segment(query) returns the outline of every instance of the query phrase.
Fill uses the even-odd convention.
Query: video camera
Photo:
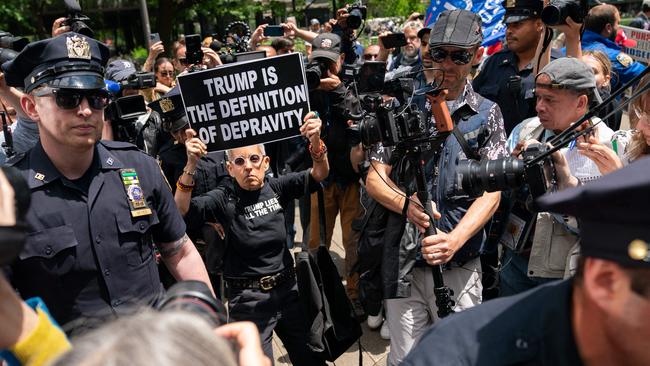
[[[321,58],[315,58],[306,65],[305,70],[305,75],[308,87],[310,91],[314,90],[319,87],[321,79],[328,74],[329,66],[331,61]]]
[[[15,37],[10,32],[0,31],[0,65],[7,61],[14,59],[18,54],[29,42],[27,38]]]
[[[347,5],[347,8],[349,16],[347,18],[347,27],[351,29],[358,29],[367,16],[367,6],[363,5],[361,0],[358,0],[356,3]]]
[[[82,14],[82,10],[77,0],[64,0],[64,4],[66,8],[68,14],[66,18],[62,24],[64,26],[69,26],[72,32],[74,32],[93,38],[94,34],[91,28],[86,25],[85,21],[91,20],[88,17]]]
[[[213,50],[219,54],[222,64],[227,64],[254,59],[263,58],[258,56],[247,57],[250,53],[248,50],[248,43],[251,33],[250,27],[244,22],[236,21],[226,25],[225,34],[221,42],[218,34],[212,34],[213,42],[208,46]]]
[[[109,80],[105,81],[106,87],[112,97],[111,101],[104,110],[104,119],[110,120],[115,140],[124,141],[134,143],[138,132],[139,132],[135,122],[139,117],[147,113],[145,98],[141,95],[136,95],[120,96],[123,90],[139,90],[152,88],[156,86],[156,82],[154,74],[150,72],[142,72],[130,75],[127,79],[120,82],[115,82]]]
[[[547,25],[551,26],[565,24],[565,19],[569,16],[577,23],[583,23],[584,19],[588,13],[589,9],[588,2],[587,0],[550,0],[549,5],[548,5],[542,9],[541,16],[542,21]]]

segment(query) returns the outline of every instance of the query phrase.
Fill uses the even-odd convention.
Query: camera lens
[[[478,162],[474,160],[461,161],[458,166],[457,173],[457,177],[461,184],[463,191],[471,197],[479,197],[484,191],[491,192],[504,190],[521,186],[524,181],[524,164],[522,160],[512,157],[503,159],[485,160]]]
[[[367,115],[359,124],[359,133],[361,141],[363,146],[367,148],[376,144],[382,141],[382,130],[380,124],[378,120],[375,116]]]

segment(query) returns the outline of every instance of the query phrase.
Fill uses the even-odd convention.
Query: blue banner
[[[505,25],[502,21],[505,11],[502,5],[502,0],[431,0],[431,3],[427,9],[425,20],[425,26],[430,27],[436,21],[440,13],[446,10],[463,9],[471,11],[478,14],[482,18],[484,40],[482,45],[487,46],[492,45],[505,36]]]

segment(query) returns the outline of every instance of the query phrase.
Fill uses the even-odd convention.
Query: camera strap
[[[463,117],[467,117],[469,113],[461,111],[462,107],[452,113],[452,118],[454,127],[452,133],[456,138],[463,151],[468,159],[476,160],[480,160],[480,157],[477,151],[474,151],[469,145],[469,144],[459,129],[459,120],[463,119]],[[484,100],[481,98],[480,103]]]

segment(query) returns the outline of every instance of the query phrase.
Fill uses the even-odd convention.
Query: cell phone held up
[[[161,39],[159,33],[151,33],[150,36],[150,45],[152,45],[156,43],[161,41]]]
[[[269,37],[280,37],[284,35],[284,30],[282,26],[276,25],[270,25],[264,28],[264,36]]]
[[[190,35],[185,35],[186,51],[186,65],[197,65],[202,63],[203,57],[203,53],[201,49],[201,39],[200,35],[196,34]]]
[[[393,33],[380,37],[385,49],[389,49],[402,47],[408,44],[404,33]]]

